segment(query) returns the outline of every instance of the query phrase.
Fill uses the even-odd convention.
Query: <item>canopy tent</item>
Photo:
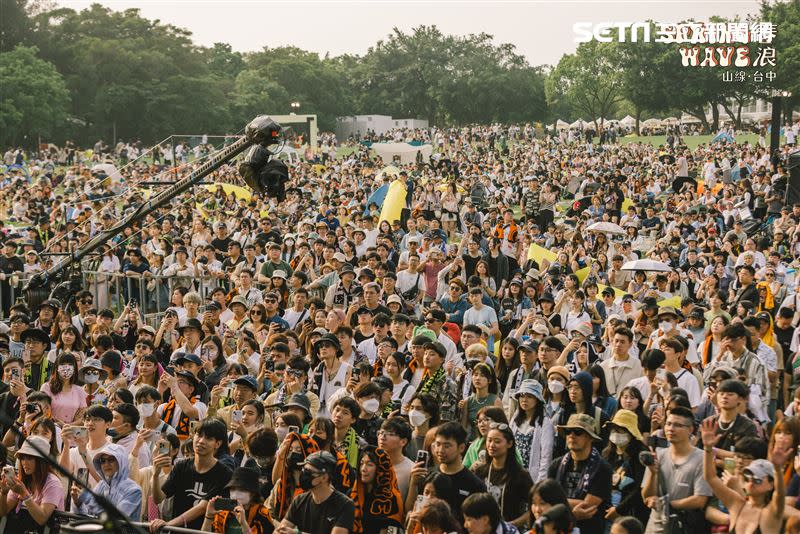
[[[663,126],[663,122],[660,120],[655,118],[651,118],[646,120],[641,124],[641,125],[648,128],[655,128]]]
[[[694,116],[685,114],[681,116],[680,122],[683,124],[700,124],[701,120],[698,118]]]
[[[679,119],[675,117],[666,117],[662,122],[666,125],[676,125],[679,123]]]
[[[619,121],[620,125],[627,127],[634,127],[636,123],[636,119],[629,115],[628,115]]]
[[[570,127],[569,123],[568,123],[560,119],[556,121],[556,129],[559,130],[565,130],[569,128]]]
[[[423,158],[426,162],[430,157],[432,153],[432,145],[428,144],[417,146],[413,146],[406,143],[373,143],[371,149],[375,151],[377,155],[381,156],[384,162],[389,163],[393,162],[395,156],[399,156],[401,164],[411,164],[415,162],[417,153],[421,152]]]
[[[587,122],[581,119],[576,120],[576,121],[569,125],[570,128],[580,128],[582,129],[586,123]]]

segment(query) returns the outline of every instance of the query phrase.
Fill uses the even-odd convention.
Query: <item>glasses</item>
[[[768,278],[774,278],[774,273],[766,273],[765,277],[766,276]]]
[[[316,477],[321,475],[324,473],[320,472],[314,471],[304,468],[302,470],[303,473],[306,473],[312,476],[312,477]]]
[[[148,345],[144,344],[137,344],[135,347],[135,348],[140,349],[148,349],[149,347]]]
[[[383,430],[379,430],[377,434],[379,438],[380,437],[384,436],[385,437],[397,437],[398,435],[397,433],[390,431]]]
[[[433,318],[425,318],[425,323],[432,323],[437,322],[437,319]]]
[[[585,431],[581,429],[572,428],[568,428],[564,430],[565,437],[566,436],[574,435],[579,436],[586,435]]]
[[[304,372],[300,370],[292,369],[287,369],[286,371],[288,375],[293,377],[296,378],[300,378],[304,376]]]
[[[255,315],[259,316],[263,314],[261,313],[263,312],[256,310],[250,312],[250,315]]]
[[[746,483],[751,482],[757,485],[762,483],[763,482],[763,478],[753,476],[753,475],[749,473],[745,473],[742,475],[743,479]]]
[[[89,299],[82,299],[84,300],[80,300],[80,303],[88,305],[91,305],[93,302],[93,300]]]
[[[278,302],[276,299],[272,298],[268,299],[263,300],[265,301],[263,302],[268,303],[274,304]]]
[[[328,342],[322,342],[318,344],[319,349],[320,348],[333,348],[336,346],[332,343]]]

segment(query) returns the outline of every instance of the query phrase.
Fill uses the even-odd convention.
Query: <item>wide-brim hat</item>
[[[309,398],[305,394],[299,393],[290,396],[285,403],[283,407],[285,409],[292,407],[298,407],[302,409],[309,415],[311,414],[311,404]]]
[[[107,371],[103,369],[100,360],[94,358],[90,358],[85,361],[83,366],[79,370],[79,376],[81,380],[85,382],[85,374],[87,371],[94,370],[98,372],[101,381],[106,379],[108,375]]]
[[[44,437],[38,436],[29,436],[25,441],[16,454],[44,458],[46,457],[50,450],[50,444]]]
[[[597,433],[595,426],[595,421],[593,417],[587,414],[574,414],[570,416],[566,425],[560,425],[556,427],[560,431],[568,429],[578,429],[584,431],[595,440],[601,440],[600,436]]]
[[[336,335],[329,333],[325,333],[327,334],[322,335],[318,340],[314,342],[314,348],[318,349],[319,344],[326,342],[332,343],[337,351],[341,351],[341,345]]]
[[[638,427],[638,418],[636,414],[630,410],[620,409],[615,414],[612,420],[607,422],[604,426],[614,426],[622,428],[626,430],[635,438],[640,441],[644,441],[643,437]]]
[[[225,487],[226,489],[235,488],[244,490],[260,496],[259,473],[254,469],[247,467],[237,467],[233,472],[230,480]]]
[[[541,383],[536,380],[531,379],[527,379],[522,382],[520,386],[517,390],[514,396],[517,400],[522,394],[528,394],[533,396],[539,400],[540,402],[544,402],[543,389]]]
[[[245,307],[245,309],[249,309],[249,307],[247,301],[243,296],[239,295],[233,298],[230,303],[229,308],[231,308],[235,304],[239,304]]]
[[[187,329],[196,329],[202,334],[203,330],[201,322],[195,318],[189,318],[183,326],[178,327],[178,331],[183,335],[183,332]]]

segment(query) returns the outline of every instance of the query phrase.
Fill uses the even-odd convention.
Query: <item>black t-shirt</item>
[[[441,473],[437,468],[435,470],[451,481],[451,487],[455,489],[449,499],[445,499],[459,523],[463,523],[463,517],[461,507],[464,500],[470,495],[474,493],[481,493],[486,492],[486,487],[483,481],[468,469],[464,468],[455,474],[451,474]]]
[[[590,480],[587,493],[599,497],[602,501],[593,517],[585,520],[577,521],[576,525],[581,532],[604,532],[604,516],[611,499],[612,468],[606,460],[601,458],[597,472],[594,477]],[[568,498],[577,499],[582,499],[586,496],[580,489],[580,481],[585,461],[580,462],[576,465],[571,460],[565,471],[563,480],[556,480],[564,489]],[[551,464],[548,470],[548,478],[556,479],[561,458],[557,458]]]
[[[202,500],[207,500],[218,495],[227,495],[225,488],[232,475],[232,471],[218,461],[209,471],[201,474],[197,472],[192,460],[185,459],[177,461],[162,488],[163,493],[168,497],[174,497],[173,504],[173,517],[177,517],[199,503]],[[203,514],[196,519],[186,524],[188,528],[198,530],[202,527]]]
[[[329,534],[334,527],[340,527],[352,532],[354,524],[355,505],[352,500],[339,491],[335,490],[326,500],[319,504],[315,503],[310,492],[305,492],[295,497],[292,501],[286,515],[286,519],[298,528],[301,532],[309,534]]]
[[[224,238],[215,237],[210,244],[214,247],[215,251],[216,259],[221,262],[224,260],[228,251],[228,246],[232,240],[228,235]]]

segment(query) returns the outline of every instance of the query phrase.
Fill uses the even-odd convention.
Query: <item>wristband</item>
[[[205,519],[209,520],[213,520],[214,518],[214,516],[204,515]]]

